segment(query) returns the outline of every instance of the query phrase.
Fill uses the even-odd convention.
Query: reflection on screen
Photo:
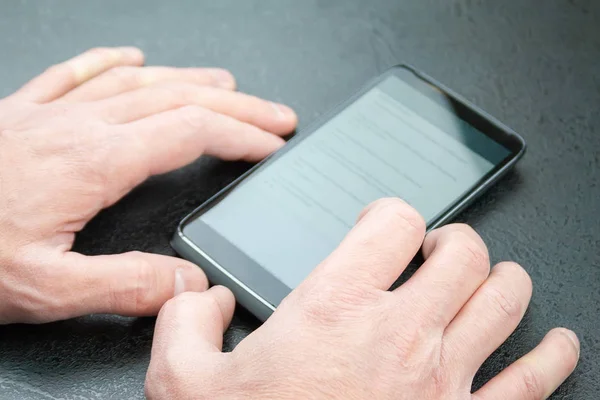
[[[240,185],[200,218],[204,222],[291,288],[296,287],[341,241],[351,228],[364,205],[383,197],[400,197],[417,209],[429,223],[450,204],[457,200],[510,152],[473,128],[396,77],[389,77],[289,151]]]

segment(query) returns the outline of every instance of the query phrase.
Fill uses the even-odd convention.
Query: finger
[[[558,328],[549,332],[543,340],[536,348],[503,371],[474,394],[474,400],[503,400],[507,399],[522,400],[536,400],[547,399],[574,370],[578,362],[580,345],[576,335],[572,331],[562,328]]]
[[[189,105],[200,106],[250,124],[276,134],[288,134],[295,128],[297,121],[296,115],[289,107],[260,99],[256,97],[237,92],[215,88],[182,83],[175,83],[152,86],[140,89],[98,102],[96,108],[101,117],[112,123],[126,123],[150,116],[155,114]]]
[[[418,293],[421,312],[426,314],[429,320],[438,327],[445,328],[489,274],[490,267],[487,249],[484,243],[474,230],[465,224],[451,224],[433,231],[428,234],[423,244],[423,254],[425,261],[416,273],[403,285],[395,290],[399,295],[412,297]]]
[[[69,102],[88,102],[107,98],[154,84],[174,81],[206,86],[212,86],[230,90],[235,88],[235,80],[231,73],[223,69],[199,68],[140,67],[120,66],[109,70],[77,87],[64,95],[61,100]]]
[[[490,276],[479,288],[446,329],[444,335],[445,347],[449,353],[448,358],[456,360],[457,365],[463,365],[468,374],[474,375],[483,363],[510,335],[516,329],[524,314],[531,298],[532,290],[532,285],[530,277],[517,263],[501,263],[494,267]]]
[[[219,352],[222,348],[223,335],[230,323],[233,316],[235,305],[235,299],[231,291],[221,286],[215,286],[202,293],[184,293],[167,302],[160,312],[156,323],[154,345],[152,351],[152,358],[160,358],[167,349],[183,346],[190,348],[195,352]]]
[[[159,114],[122,126],[119,135],[111,140],[115,146],[112,156],[112,169],[114,173],[111,177],[112,183],[118,187],[113,190],[120,195],[144,180],[149,176],[164,173],[181,167],[190,163],[203,154],[207,154],[229,160],[238,160],[257,161],[265,157],[282,146],[285,142],[279,137],[261,130],[251,125],[242,123],[232,118],[195,106],[190,106]]]
[[[62,63],[52,66],[43,73],[26,84],[11,97],[19,99],[41,103],[52,101],[56,99],[90,79],[116,66],[133,65],[142,65],[144,61],[143,53],[139,49],[130,47],[121,47],[119,48],[95,48]]]
[[[68,276],[64,278],[70,281],[73,287],[78,289],[74,292],[70,307],[73,307],[73,315],[81,315],[93,313],[110,313],[128,316],[147,316],[156,315],[164,303],[183,291],[205,291],[208,285],[205,275],[196,265],[177,258],[138,252],[132,252],[116,255],[86,256],[76,253],[65,253],[63,263],[67,266]]]
[[[334,252],[312,272],[305,284],[310,285],[316,282],[324,282],[328,285],[346,286],[350,285],[387,290],[400,275],[417,252],[422,242],[425,231],[425,222],[415,209],[399,199],[381,199],[369,206],[367,211],[362,214],[356,225]]]

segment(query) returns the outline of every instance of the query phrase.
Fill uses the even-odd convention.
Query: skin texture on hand
[[[168,301],[159,313],[146,385],[148,399],[376,399],[465,400],[534,400],[547,398],[575,368],[579,355],[579,341],[573,332],[562,328],[551,330],[537,347],[501,373],[475,393],[470,393],[473,377],[484,362],[513,332],[522,318],[532,295],[531,280],[523,268],[513,263],[500,263],[491,269],[486,246],[476,232],[466,225],[448,225],[425,235],[425,223],[416,211],[400,200],[383,199],[367,207],[354,228],[336,250],[311,273],[307,279],[286,298],[267,322],[241,342],[231,353],[221,353],[223,331],[231,320],[235,304],[232,294],[226,288],[214,287],[203,293],[184,293]],[[387,290],[402,273],[422,244],[425,263],[405,284],[392,291]]]
[[[0,323],[22,322],[39,323],[93,313],[115,313],[125,315],[155,315],[163,304],[177,292],[206,290],[208,282],[197,266],[177,258],[134,252],[116,255],[85,256],[70,251],[76,234],[99,211],[111,205],[151,175],[164,173],[188,164],[205,153],[225,159],[257,161],[282,146],[285,141],[280,137],[295,129],[296,115],[289,108],[234,91],[236,82],[229,72],[221,69],[191,68],[143,67],[144,56],[137,48],[97,48],[50,68],[12,95],[0,101],[0,277]]]

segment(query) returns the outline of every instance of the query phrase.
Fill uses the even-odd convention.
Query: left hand
[[[91,50],[70,60],[52,67],[11,96],[0,100],[0,277],[0,323],[21,322],[44,322],[93,313],[115,313],[134,316],[156,314],[165,301],[182,291],[201,291],[207,288],[206,278],[197,266],[177,258],[134,252],[117,255],[85,256],[71,251],[75,236],[100,210],[113,204],[150,175],[159,174],[184,166],[205,153],[228,159],[259,160],[285,144],[281,136],[295,129],[296,115],[288,107],[234,92],[235,82],[230,73],[222,69],[143,67],[144,55],[136,48],[103,48]]]

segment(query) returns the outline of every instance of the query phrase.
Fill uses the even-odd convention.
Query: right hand
[[[503,371],[475,393],[470,393],[473,377],[484,361],[515,330],[529,303],[532,290],[531,280],[523,268],[513,263],[501,263],[491,270],[486,247],[475,231],[465,225],[449,225],[433,231],[424,238],[425,224],[417,212],[401,201],[386,199],[369,206],[342,244],[295,290],[288,296],[265,324],[245,339],[230,353],[221,353],[222,336],[232,317],[235,302],[231,293],[223,287],[214,287],[204,293],[185,293],[167,302],[159,314],[146,386],[149,399],[315,399],[530,400],[547,398],[576,367],[580,343],[574,333],[565,329],[553,329],[536,348]],[[387,291],[422,245],[426,262],[406,283],[393,291]]]

